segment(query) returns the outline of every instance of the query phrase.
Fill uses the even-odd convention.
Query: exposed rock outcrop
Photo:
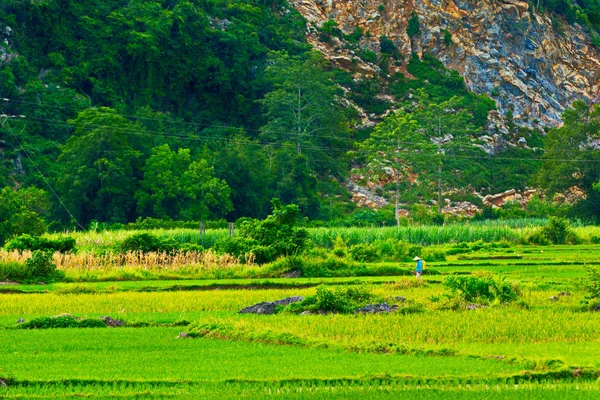
[[[414,0],[399,2],[385,2],[370,0],[292,0],[293,4],[313,25],[318,26],[331,19],[335,20],[344,33],[349,34],[357,27],[368,33],[361,40],[360,45],[379,53],[379,38],[385,35],[394,42],[406,59],[412,53],[432,53],[448,67],[459,71],[470,89],[477,93],[486,93],[494,98],[504,118],[510,113],[517,124],[532,127],[552,126],[560,123],[560,114],[574,99],[583,98],[591,102],[600,101],[598,78],[600,74],[600,52],[591,45],[591,38],[580,25],[557,24],[558,16],[551,20],[549,15],[533,12],[528,2],[516,0]],[[366,76],[378,73],[378,67],[360,60],[352,50],[343,49],[341,43],[330,45],[321,44],[314,32],[309,35],[309,41],[336,65],[348,68],[351,64],[353,69]],[[413,10],[418,16],[422,34],[409,38],[406,31],[409,18]],[[489,147],[504,145],[495,141],[493,134]],[[401,66],[392,68],[403,70]]]
[[[525,206],[531,199],[535,195],[541,196],[540,191],[535,189],[526,189],[520,192],[514,189],[512,189],[498,194],[488,195],[483,198],[483,205],[493,207],[495,208],[503,206],[506,202],[518,202],[521,206]]]
[[[473,204],[465,201],[466,202],[457,202],[452,205],[444,206],[441,213],[448,215],[463,216],[467,216],[472,217],[481,211],[480,208]]]
[[[357,184],[351,181],[347,183],[349,189],[352,194],[352,201],[358,205],[362,207],[368,207],[374,209],[386,206],[389,203],[386,199],[373,193],[368,189]]]
[[[355,312],[355,314],[362,313],[367,314],[384,313],[388,313],[396,311],[399,307],[396,305],[389,305],[385,302],[380,304],[368,304],[362,308],[358,308]]]
[[[245,308],[239,311],[239,313],[267,314],[274,314],[275,308],[279,305],[288,305],[295,302],[299,302],[305,299],[301,296],[294,296],[286,298],[277,301],[269,302],[262,302]]]

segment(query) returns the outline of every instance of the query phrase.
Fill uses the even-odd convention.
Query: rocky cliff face
[[[359,27],[370,34],[362,37],[360,45],[379,52],[379,37],[384,35],[391,39],[407,58],[411,53],[432,53],[449,68],[457,70],[462,74],[469,88],[476,93],[486,93],[496,101],[501,114],[506,117],[510,111],[518,124],[530,127],[552,126],[560,123],[560,113],[574,100],[580,98],[592,102],[600,102],[598,79],[600,72],[600,52],[591,45],[589,35],[578,25],[570,26],[557,20],[552,21],[549,15],[533,12],[527,2],[516,0],[293,0],[295,7],[317,28],[329,20],[335,20],[344,33],[349,34]],[[309,34],[309,40],[332,61],[343,67],[353,62],[356,70],[366,76],[376,72],[377,66],[357,60],[352,51],[343,50],[343,46],[321,44],[315,34]],[[410,38],[406,32],[408,21],[413,10],[418,16],[422,34]]]

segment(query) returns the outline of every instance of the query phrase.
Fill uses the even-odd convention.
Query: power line
[[[220,137],[203,137],[164,132],[157,134],[159,132],[151,133],[134,128],[117,127],[99,124],[88,124],[87,127],[107,129],[113,131],[141,136],[145,136],[161,138],[178,139],[205,142],[218,142],[233,143],[244,146],[265,147],[271,146],[286,147],[281,141],[274,142],[241,141],[232,138]],[[550,158],[483,156],[453,155],[450,158],[457,159],[490,160],[513,161],[550,161],[559,162],[592,163],[600,162],[600,160],[579,159],[569,158]],[[367,151],[359,149],[358,150],[345,147],[325,146],[312,143],[309,144],[305,143],[301,147],[310,150],[321,150],[326,152],[343,153],[352,151],[354,154],[365,155],[369,153]],[[27,117],[28,120],[32,120],[39,121],[48,125],[69,128],[73,126],[61,120],[55,120],[37,117]],[[381,143],[412,145],[423,143],[418,141],[404,140],[399,141],[391,138],[387,141],[381,141]],[[228,127],[216,125],[201,124],[177,122],[183,124],[213,127],[223,129],[235,129],[244,130],[244,128]],[[304,138],[304,136],[293,133],[281,133],[290,138]],[[477,144],[471,145],[456,145],[455,148],[472,149],[477,147]],[[2,100],[9,102],[12,101],[35,105],[40,105],[36,103],[3,98]],[[351,141],[356,145],[356,141],[348,138],[335,138],[336,140],[345,141]],[[598,151],[595,149],[576,150],[580,152],[589,151]],[[313,136],[310,137],[320,137],[332,139],[332,136]],[[313,159],[310,161],[328,161],[324,159]],[[67,108],[59,106],[43,105],[48,107]],[[148,120],[162,121],[158,119],[144,118]],[[575,152],[572,150],[557,150],[567,152]]]
[[[163,123],[178,125],[184,125],[192,127],[198,127],[235,130],[242,132],[251,132],[262,133],[262,130],[250,128],[201,123],[180,121],[170,119],[166,120],[161,119],[123,114],[118,114],[123,117],[131,119],[140,120],[153,121]],[[274,131],[273,133],[279,135],[284,135],[288,137],[304,138],[308,136],[312,138],[321,138],[344,142],[356,143],[356,140],[352,138],[341,137],[334,135],[318,135],[314,134],[306,135],[301,135],[293,132],[283,131]],[[78,107],[70,106],[63,106],[52,104],[22,100],[5,98],[0,98],[7,103],[16,103],[60,109],[68,109],[74,111],[79,111]],[[403,140],[398,142],[398,139],[390,139],[388,143],[414,144],[418,142]],[[597,149],[590,148],[578,149],[579,152],[596,151]],[[571,152],[574,150],[568,149],[555,149],[554,152]],[[46,120],[42,118],[28,117],[30,119]],[[471,148],[475,146],[468,146],[454,146],[457,147]],[[73,127],[70,125],[65,125],[65,127]],[[55,121],[64,122],[61,119]],[[335,149],[331,147],[326,147],[329,149]],[[179,137],[184,138],[181,134]],[[222,139],[227,141],[227,138]],[[264,143],[271,143],[269,142],[261,142]]]
[[[75,217],[64,203],[60,197],[40,170],[35,163],[29,153],[24,147],[21,143],[17,136],[10,127],[6,129],[11,133],[18,145],[29,160],[35,169],[42,178],[45,183],[54,195],[58,200],[62,207],[66,210],[69,215],[83,231],[85,229],[80,222]],[[11,116],[3,114],[0,117],[0,124],[3,128],[8,118],[15,118],[15,116]]]

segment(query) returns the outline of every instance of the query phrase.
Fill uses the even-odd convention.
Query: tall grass
[[[473,242],[481,240],[485,242],[508,241],[514,242],[523,237],[522,231],[503,226],[478,226],[462,224],[455,225],[433,226],[384,227],[378,228],[315,228],[310,230],[312,240],[317,246],[326,247],[332,247],[332,242],[339,235],[350,245],[361,243],[372,243],[380,240],[393,239],[424,246],[457,242]]]
[[[119,231],[105,231],[97,232],[93,231],[79,232],[67,232],[47,234],[46,236],[51,239],[55,239],[64,236],[70,236],[76,239],[78,250],[96,252],[96,253],[108,250],[132,235],[139,234],[140,231],[135,231],[121,230]],[[181,229],[180,228],[171,230],[165,229],[157,229],[149,231],[154,235],[160,238],[171,238],[181,243],[190,243],[200,245],[206,248],[212,247],[219,238],[228,235],[228,229],[218,229],[206,230],[204,235],[200,235],[199,230],[189,229]]]
[[[98,254],[91,252],[83,252],[76,254],[54,252],[53,261],[59,270],[68,271],[90,271],[131,268],[149,270],[167,270],[176,271],[183,268],[195,267],[201,269],[230,268],[241,264],[239,259],[228,254],[217,254],[210,249],[204,252],[177,252],[173,253],[161,252],[135,252],[117,253],[109,252]],[[31,251],[17,252],[0,250],[0,262],[10,262],[23,263],[32,255]]]
[[[463,224],[452,224],[440,226],[375,227],[356,227],[312,228],[308,229],[310,237],[315,245],[321,247],[331,248],[333,240],[338,236],[342,237],[349,245],[364,243],[372,243],[376,241],[390,239],[401,240],[411,244],[426,246],[430,245],[463,242],[473,242],[477,241],[492,242],[500,241],[521,242],[546,223],[547,219],[520,219],[518,220],[493,220]],[[48,234],[48,238],[55,239],[61,236],[68,235],[75,238],[79,250],[100,253],[111,249],[118,243],[140,231],[113,231],[91,232],[71,232]],[[201,236],[199,231],[191,229],[178,229],[168,230],[158,229],[151,232],[161,238],[171,237],[181,243],[189,243],[201,245],[205,248],[211,248],[217,240],[228,235],[228,231],[224,229],[206,230],[205,234]],[[594,226],[582,226],[576,223],[573,228],[577,235],[588,242],[592,236],[600,237],[600,227]]]

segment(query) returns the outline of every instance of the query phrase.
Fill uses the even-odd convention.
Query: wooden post
[[[234,236],[234,224],[233,222],[229,222],[228,224],[229,234],[230,236]]]

